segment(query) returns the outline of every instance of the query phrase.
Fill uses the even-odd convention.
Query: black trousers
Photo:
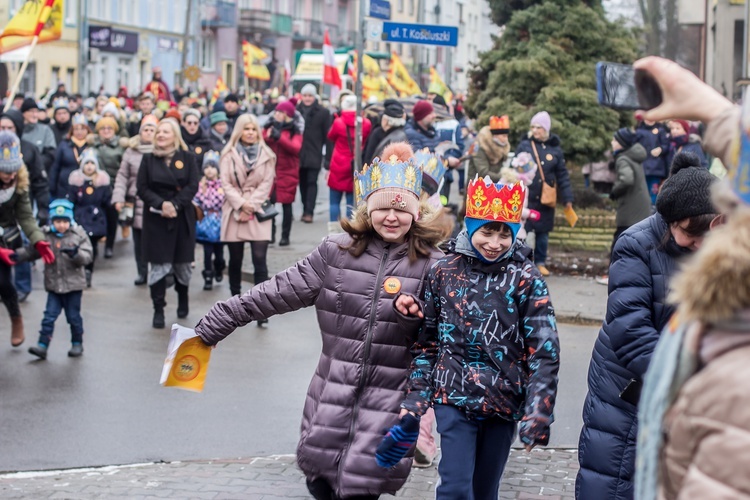
[[[106,220],[107,224],[106,244],[106,248],[113,249],[116,237],[116,231],[117,233],[119,215],[113,205],[107,205],[105,209]]]
[[[282,204],[282,232],[281,237],[284,238],[289,239],[293,220],[292,204]]]
[[[214,243],[202,243],[204,254],[204,271],[213,271],[218,268],[223,270],[225,266],[224,261],[224,243],[218,242]]]
[[[317,500],[377,500],[380,495],[361,495],[343,498],[336,496],[333,489],[325,479],[320,478],[313,481],[307,481],[307,487],[312,496]]]
[[[303,215],[313,215],[318,192],[318,181],[320,170],[320,168],[301,168],[300,171],[299,187],[303,209]]]
[[[14,287],[12,278],[11,267],[0,261],[0,295],[10,317],[20,317],[21,315],[16,288]]]
[[[148,263],[142,260],[142,229],[133,228],[132,232],[133,236],[135,259],[136,262],[138,275],[147,276],[148,272]]]
[[[93,273],[95,263],[98,256],[98,246],[99,242],[102,238],[101,236],[95,237],[90,236],[89,238],[92,245],[92,262],[86,265],[85,268]]]
[[[228,242],[226,245],[229,251],[229,262],[228,271],[230,290],[233,296],[241,293],[242,265],[244,254],[244,246],[245,242]],[[268,280],[267,254],[269,243],[268,241],[250,241],[251,253],[254,269],[254,280],[255,284]]]

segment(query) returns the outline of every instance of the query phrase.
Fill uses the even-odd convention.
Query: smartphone
[[[620,110],[633,110],[638,109],[647,110],[652,109],[660,105],[662,101],[662,95],[660,87],[653,77],[645,71],[636,69],[630,65],[606,62],[597,62],[596,69],[598,101],[601,105]]]

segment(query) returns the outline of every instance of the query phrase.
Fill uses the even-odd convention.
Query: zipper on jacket
[[[362,364],[362,368],[355,395],[355,400],[346,446],[339,461],[337,483],[340,484],[342,469],[342,465],[350,447],[352,442],[359,410],[359,405],[361,393],[364,386],[370,349],[372,341],[372,330],[377,308],[381,287],[379,284],[382,280],[382,276],[389,255],[390,245],[387,245],[384,251],[376,277],[375,286],[375,291],[371,306],[371,310],[366,331],[365,343]]]

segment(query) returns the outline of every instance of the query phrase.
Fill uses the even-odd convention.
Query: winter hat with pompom
[[[668,224],[697,216],[717,213],[711,199],[712,186],[718,179],[705,168],[701,166],[698,156],[689,152],[680,152],[674,158],[669,177],[663,184],[656,200],[656,210]]]

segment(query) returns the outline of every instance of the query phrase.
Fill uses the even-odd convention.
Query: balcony
[[[240,30],[256,33],[271,33],[283,35],[290,35],[292,32],[292,20],[291,16],[273,13],[269,11],[248,8],[244,8],[241,3],[240,7],[239,26]]]
[[[231,28],[236,26],[237,19],[236,12],[236,4],[232,2],[217,0],[204,0],[201,4],[201,26],[204,28],[222,28],[227,27]]]
[[[308,41],[314,44],[321,45],[323,41],[325,30],[328,29],[332,45],[336,46],[349,44],[349,40],[354,40],[354,32],[350,31],[340,30],[339,25],[330,24],[326,24],[321,21],[308,19],[295,19],[292,23],[293,31],[292,35],[294,41]]]

